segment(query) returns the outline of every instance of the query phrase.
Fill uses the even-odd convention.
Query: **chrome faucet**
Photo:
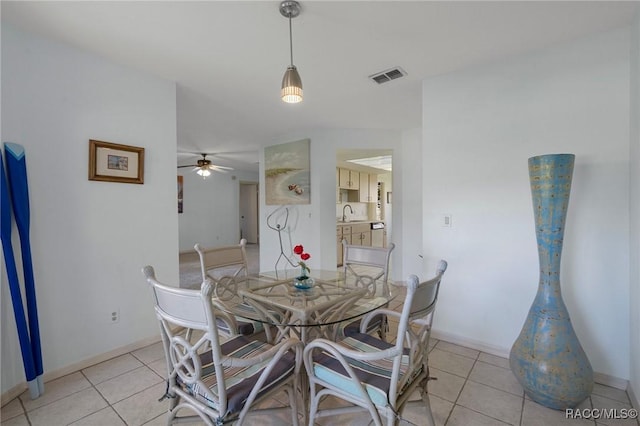
[[[354,213],[352,208],[349,204],[345,204],[343,207],[342,223],[346,221],[346,215],[345,210],[348,206],[351,214],[353,214]]]

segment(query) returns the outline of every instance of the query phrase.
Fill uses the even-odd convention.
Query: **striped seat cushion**
[[[266,366],[272,359],[245,367],[225,367],[224,371],[228,408],[227,413],[221,413],[225,416],[236,413],[241,411],[248,397]],[[217,382],[211,352],[208,351],[201,356],[202,370],[202,381],[205,386],[193,385],[190,391],[202,402],[219,411],[219,398]],[[239,358],[245,358],[257,355],[270,349],[272,345],[258,341],[253,341],[244,336],[239,335],[221,345],[221,350],[224,355]],[[293,374],[295,366],[295,355],[289,352],[279,360],[269,375],[257,397],[262,395],[270,390]]]
[[[364,386],[367,393],[375,405],[385,407],[388,403],[388,394],[390,390],[393,358],[371,361],[364,361],[347,358],[347,361],[354,371],[359,380]],[[314,373],[316,377],[345,392],[355,395],[359,395],[358,388],[337,359],[323,350],[314,356]],[[364,352],[375,352],[395,346],[369,335],[362,333],[353,333],[338,343],[348,349]],[[408,356],[403,354],[400,370],[400,378],[406,373],[408,366]],[[414,377],[422,373],[422,367],[412,373]]]
[[[361,305],[355,306],[349,310],[347,315],[352,316],[356,316],[363,315],[373,309],[379,308],[386,300],[385,298],[376,297],[368,302]],[[359,332],[361,321],[358,319],[342,327],[341,333],[338,335],[348,336]],[[369,323],[366,332],[369,333],[383,326],[383,315],[377,315]],[[386,304],[381,306],[387,306]]]
[[[236,306],[236,310],[240,312],[245,312],[246,316],[235,315],[235,317],[238,328],[234,333],[245,335],[247,336],[264,330],[264,324],[259,321],[252,321],[246,317],[254,317],[258,315],[255,311],[255,309],[247,304],[243,303]],[[221,319],[217,319],[217,325],[219,329],[227,334],[232,334],[226,322]]]
[[[261,331],[264,329],[263,324],[259,322],[250,322],[246,319],[241,317],[235,317],[236,319],[237,329],[234,333],[243,335],[248,336]],[[219,329],[223,332],[227,334],[232,334],[230,329],[227,323],[221,319],[217,319],[217,325]]]
[[[370,333],[373,331],[377,330],[383,326],[383,321],[384,315],[377,315],[369,321],[366,331],[366,333]],[[344,327],[342,331],[342,335],[349,336],[355,333],[359,333],[360,329],[361,321],[359,320],[355,320],[349,324]]]

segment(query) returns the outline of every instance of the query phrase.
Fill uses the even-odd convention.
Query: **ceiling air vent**
[[[402,77],[408,75],[405,71],[399,67],[395,67],[369,76],[370,79],[379,84],[380,84]]]

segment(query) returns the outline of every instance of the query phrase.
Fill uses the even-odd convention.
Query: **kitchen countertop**
[[[345,222],[339,221],[339,220],[336,222],[337,226],[341,226],[345,225],[356,224],[377,223],[384,222],[383,220],[353,220]]]

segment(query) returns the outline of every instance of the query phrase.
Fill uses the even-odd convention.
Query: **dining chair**
[[[436,304],[441,280],[448,264],[443,260],[438,263],[436,275],[429,280],[420,282],[417,276],[411,275],[405,285],[407,291],[404,305],[401,313],[387,309],[379,309],[366,314],[361,321],[360,331],[352,334],[337,342],[326,339],[316,339],[305,347],[303,358],[310,385],[310,425],[314,424],[315,418],[368,410],[375,425],[395,425],[401,420],[402,412],[414,390],[419,389],[427,411],[426,420],[428,425],[435,426],[427,389],[429,379],[428,356],[428,347],[434,311]],[[366,333],[368,322],[380,314],[398,319],[396,343],[392,344]],[[351,403],[345,407],[319,409],[320,401],[330,395]]]
[[[246,239],[241,239],[239,244],[233,245],[206,248],[199,244],[195,244],[194,248],[199,256],[203,281],[208,278],[212,279],[216,285],[214,289],[214,295],[222,300],[231,297],[235,294],[235,285],[238,278],[246,278],[248,275],[248,269],[246,251]]]
[[[235,421],[241,426],[249,415],[274,411],[267,409],[257,410],[256,405],[280,391],[286,391],[294,425],[298,425],[297,400],[295,391],[298,387],[301,364],[302,345],[297,338],[288,338],[275,345],[237,334],[221,344],[212,299],[214,285],[209,278],[203,283],[200,290],[172,287],[157,282],[153,267],[147,266],[142,270],[152,290],[156,315],[160,325],[160,331],[168,370],[167,389],[164,397],[170,400],[167,424],[200,420],[209,426],[217,426]],[[194,343],[184,337],[184,328],[198,331],[201,335]],[[194,411],[196,415],[182,415],[182,409]]]
[[[214,284],[213,294],[224,307],[224,303],[237,295],[237,281],[248,278],[248,269],[246,251],[246,239],[241,239],[239,244],[234,245],[206,248],[196,243],[194,247],[199,256],[203,283],[209,278]],[[249,335],[263,331],[267,332],[269,341],[271,341],[269,330],[265,330],[263,323],[258,321],[252,321],[240,315],[235,315],[229,321],[226,316],[223,321],[218,321],[219,328],[227,334],[232,334],[232,330],[240,334]],[[247,310],[247,314],[252,314],[253,308],[245,304],[241,304],[236,308]]]
[[[368,289],[365,298],[371,299],[371,305],[379,306],[376,294],[377,284],[382,283],[384,291],[388,290],[387,284],[389,275],[389,268],[390,256],[395,247],[394,243],[389,244],[386,248],[354,245],[348,244],[346,240],[342,240],[343,248],[343,271],[345,275],[354,277],[356,286]],[[377,331],[380,337],[384,340],[387,327],[387,320],[382,314],[370,322],[368,332]],[[341,325],[337,330],[337,336],[343,337],[359,330],[361,320],[355,320],[350,323]],[[366,312],[368,304],[364,303],[350,311],[352,317]]]

